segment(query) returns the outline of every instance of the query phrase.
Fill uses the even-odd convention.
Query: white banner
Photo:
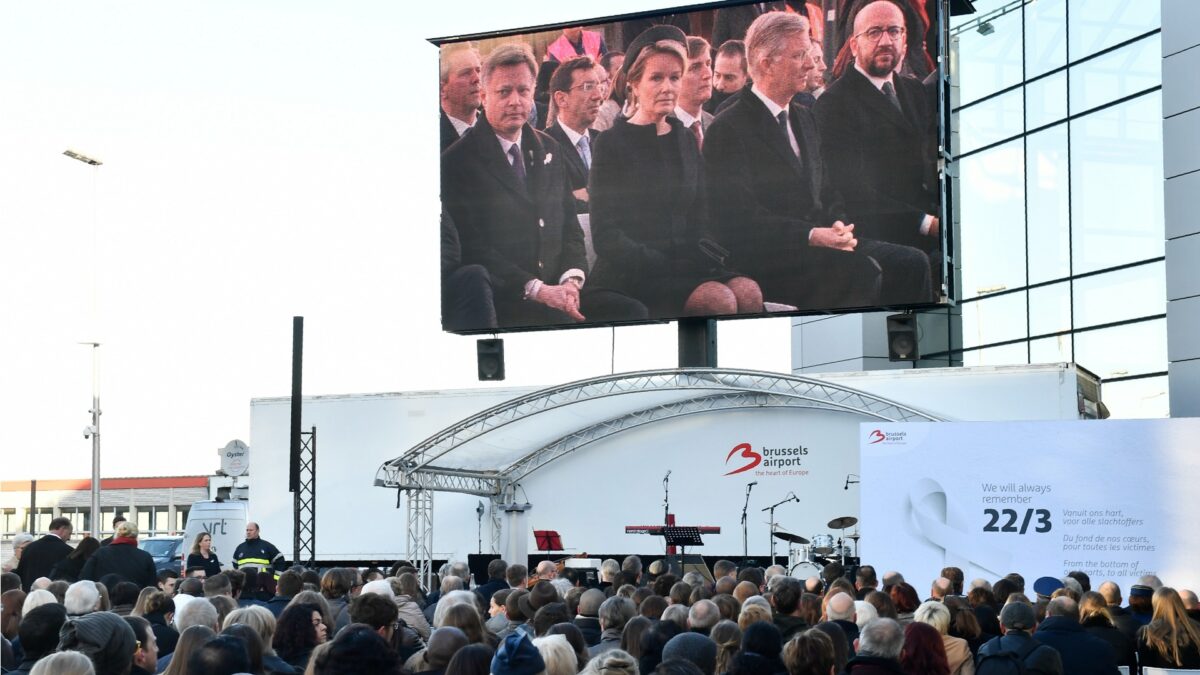
[[[860,432],[861,462],[862,560],[880,570],[899,570],[922,594],[944,566],[961,566],[968,579],[982,577],[992,581],[1010,572],[1021,572],[1029,585],[1039,576],[1061,577],[1073,569],[1087,572],[1095,588],[1103,580],[1117,581],[1125,593],[1141,574],[1156,574],[1176,589],[1200,586],[1200,566],[1195,562],[1193,541],[1200,529],[1200,511],[1194,487],[1200,471],[1200,419],[977,423],[863,424]]]

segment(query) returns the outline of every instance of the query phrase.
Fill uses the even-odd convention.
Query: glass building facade
[[[1136,0],[975,0],[976,14],[951,18],[952,67],[958,214],[956,278],[959,306],[948,310],[961,330],[940,353],[922,347],[926,365],[998,365],[1076,361],[1103,379],[1103,398],[1113,417],[1159,417],[1168,415],[1165,243],[1163,205],[1161,3]]]

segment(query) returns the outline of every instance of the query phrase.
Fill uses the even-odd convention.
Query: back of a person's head
[[[187,675],[233,675],[249,672],[251,668],[250,660],[246,644],[242,639],[229,635],[222,635],[209,640],[191,653],[187,661]]]
[[[221,595],[232,595],[232,585],[230,579],[223,572],[207,578],[203,581],[203,592],[206,597],[211,597]]]
[[[659,663],[653,671],[653,675],[703,675],[703,671],[692,662],[681,658],[673,658],[675,659],[664,660]]]
[[[42,605],[27,612],[21,620],[18,633],[22,647],[27,657],[39,658],[54,651],[58,644],[60,631],[67,618],[65,607],[56,603]]]
[[[371,593],[362,593],[349,604],[349,618],[354,623],[359,623],[368,625],[376,629],[393,625],[398,617],[398,610],[394,601],[382,595]]]
[[[819,630],[811,629],[796,635],[784,645],[783,660],[789,675],[827,675],[832,672],[835,666],[835,651],[833,642],[829,635]]]
[[[620,649],[612,649],[601,653],[591,658],[582,672],[586,675],[639,675],[637,660],[627,652]]]
[[[600,607],[606,599],[603,591],[594,588],[584,591],[580,597],[577,610],[579,615],[587,617],[597,617],[599,612]]]
[[[62,651],[47,656],[39,660],[30,671],[30,675],[95,675],[96,671],[90,659],[81,653],[74,651]]]
[[[1046,608],[1046,615],[1049,617],[1064,617],[1078,621],[1080,616],[1079,607],[1075,600],[1068,596],[1061,596],[1051,599]]]
[[[113,613],[100,611],[68,618],[60,629],[58,649],[78,651],[90,658],[97,671],[103,675],[109,674],[124,675],[131,668],[137,640],[133,630],[123,618]]]
[[[704,675],[714,675],[718,650],[716,643],[708,637],[694,632],[680,633],[667,642],[663,650],[663,661],[667,662],[676,659],[684,659],[696,665]]]
[[[63,602],[68,614],[74,616],[81,615],[95,611],[100,599],[99,591],[94,582],[90,581],[79,581],[69,585],[66,591]]]
[[[565,603],[557,602],[553,602],[539,608],[536,612],[531,623],[534,627],[535,635],[540,636],[547,635],[550,628],[556,624],[566,622],[570,622],[573,618],[568,611]]]
[[[284,597],[290,597],[295,595],[303,589],[303,579],[301,575],[293,570],[289,570],[281,574],[276,584],[276,595]]]
[[[445,669],[444,675],[489,675],[491,663],[494,653],[492,648],[486,644],[472,644],[464,647],[456,652]]]
[[[202,625],[215,630],[218,626],[219,615],[215,606],[206,600],[197,598],[188,601],[180,608],[178,598],[175,603],[177,607],[174,620],[177,630],[181,632],[192,626]]]
[[[187,595],[195,597],[203,597],[203,580],[195,577],[189,577],[177,582],[176,586],[177,594]]]
[[[716,623],[721,620],[721,613],[719,608],[713,601],[706,599],[696,601],[691,607],[688,613],[688,625],[691,630],[699,631],[707,634]]]
[[[1034,608],[1030,604],[1023,602],[1008,602],[1001,610],[999,618],[1001,625],[1007,630],[1013,630],[1032,631],[1036,625],[1036,616]]]
[[[242,640],[245,646],[250,664],[249,672],[254,673],[262,672],[265,647],[261,637],[257,630],[245,624],[236,623],[222,629],[221,635],[228,635]]]
[[[544,635],[533,640],[533,644],[540,654],[545,665],[545,675],[575,675],[579,669],[578,659],[575,651],[564,635]]]
[[[383,638],[368,626],[361,624],[350,624],[340,632],[327,648],[314,656],[314,672],[318,675],[395,675],[400,672],[400,665],[395,654]]]
[[[110,593],[110,599],[113,606],[122,605],[133,605],[137,600],[141,590],[137,584],[126,581],[122,581],[115,584]]]
[[[605,600],[601,605],[599,611],[599,619],[604,629],[622,630],[629,619],[636,615],[637,611],[631,599],[615,596]]]
[[[504,580],[509,565],[502,559],[497,559],[489,562],[487,569],[487,573],[489,580]]]
[[[860,631],[857,654],[863,656],[870,656],[894,660],[899,659],[904,643],[904,631],[898,622],[890,619],[881,618],[870,622]]]
[[[951,617],[950,611],[946,605],[939,601],[931,600],[921,604],[914,613],[914,621],[930,625],[936,629],[940,634],[945,635],[949,632]]]

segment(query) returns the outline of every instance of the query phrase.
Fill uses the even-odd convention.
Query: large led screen
[[[440,40],[441,233],[443,329],[465,333],[646,322],[691,317],[737,317],[929,306],[945,301],[943,193],[938,157],[941,130],[937,0],[792,1],[729,5],[661,15],[637,15],[552,29]]]

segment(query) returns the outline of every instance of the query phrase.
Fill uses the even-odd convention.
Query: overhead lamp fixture
[[[506,513],[522,513],[532,508],[531,503],[527,502],[520,504],[513,502],[502,507]]]
[[[103,164],[101,160],[84,154],[76,150],[69,148],[63,152],[64,155],[92,166],[99,166]]]
[[[981,35],[986,36],[993,34],[995,32],[995,28],[993,24],[989,21],[984,21],[978,25],[977,30]]]

